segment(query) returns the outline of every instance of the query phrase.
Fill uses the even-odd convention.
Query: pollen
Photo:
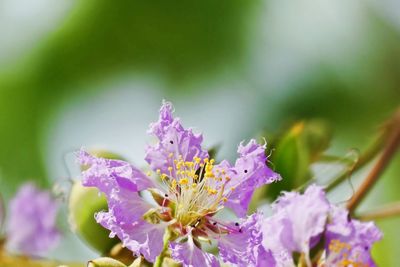
[[[225,184],[229,181],[229,177],[225,176],[225,171],[214,168],[215,159],[204,158],[203,160],[199,157],[194,157],[192,161],[184,160],[182,155],[180,155],[172,160],[173,164],[167,168],[170,175],[168,175],[158,170],[157,174],[161,176],[162,181],[169,191],[169,201],[175,203],[172,216],[183,225],[192,225],[208,214],[213,213],[220,209],[227,200],[227,194],[230,192],[225,193]]]
[[[180,185],[184,185],[188,184],[188,179],[186,178],[184,178],[180,180],[179,183]]]

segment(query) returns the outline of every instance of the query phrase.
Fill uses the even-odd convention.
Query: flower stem
[[[170,231],[169,228],[166,228],[166,229],[163,240],[164,242],[163,249],[159,256],[156,259],[155,264],[154,262],[154,267],[161,267],[163,263],[165,256],[167,256],[168,251],[169,247],[169,242],[172,236]]]
[[[348,202],[347,207],[350,213],[353,213],[356,208],[366,196],[378,179],[388,165],[395,154],[400,144],[400,108],[395,114],[389,126],[389,134],[382,153],[370,172],[359,188]]]
[[[384,145],[384,141],[386,138],[387,134],[387,130],[384,130],[379,136],[370,146],[365,152],[361,154],[357,161],[354,163],[349,163],[349,169],[335,178],[325,187],[325,191],[330,191],[347,179],[353,173],[357,171],[366,165],[373,160],[376,156],[382,149]]]
[[[400,202],[396,202],[394,203],[388,204],[376,209],[372,211],[366,212],[356,216],[359,220],[367,221],[381,219],[397,216],[400,216]]]

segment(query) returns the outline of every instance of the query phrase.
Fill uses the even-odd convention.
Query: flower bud
[[[126,267],[126,265],[114,259],[106,257],[100,257],[102,258],[95,259],[88,262],[87,267]]]
[[[74,183],[72,187],[69,199],[69,219],[72,230],[76,232],[89,246],[101,253],[108,253],[115,244],[120,241],[116,238],[109,238],[110,231],[104,228],[96,222],[94,216],[97,212],[108,209],[106,198],[102,195],[100,195],[98,190],[94,188],[83,187],[79,181]]]

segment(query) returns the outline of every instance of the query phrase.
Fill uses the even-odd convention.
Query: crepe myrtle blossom
[[[318,266],[322,267],[329,266],[349,266],[370,267],[375,266],[370,253],[373,243],[381,239],[382,234],[378,228],[371,222],[362,222],[350,218],[347,210],[329,203],[322,188],[315,185],[310,185],[303,194],[295,192],[287,192],[277,199],[272,206],[273,211],[273,215],[265,220],[262,227],[263,239],[262,243],[265,249],[271,251],[278,267],[283,267],[296,266],[293,257],[294,253],[300,253],[300,260],[304,261],[307,266]],[[310,258],[310,251],[320,244],[322,253],[318,254],[316,261],[314,256],[314,263]]]
[[[222,260],[242,266],[255,266],[257,259],[262,257],[264,261],[269,260],[269,254],[261,245],[261,229],[259,212],[246,218],[247,209],[254,190],[261,186],[281,179],[279,175],[270,170],[266,165],[265,146],[251,140],[246,144],[242,142],[238,148],[239,157],[233,166],[227,161],[216,164],[215,160],[209,158],[207,150],[202,148],[202,135],[193,133],[192,129],[185,129],[178,118],[173,118],[173,108],[171,103],[163,102],[158,121],[150,125],[149,133],[157,138],[159,142],[147,147],[145,158],[152,170],[145,173],[126,161],[97,158],[82,150],[78,156],[80,164],[86,166],[86,170],[82,173],[83,185],[96,187],[107,196],[109,210],[95,214],[97,222],[111,231],[112,236],[117,235],[126,247],[133,251],[136,255],[143,255],[149,262],[154,262],[163,250],[163,233],[169,233],[166,245],[171,250],[171,257],[185,266],[220,266],[215,256],[202,250],[201,242],[219,241]],[[230,208],[240,219],[233,223],[221,221],[214,216],[224,208]],[[142,197],[144,191],[150,192],[156,203],[151,204]],[[156,183],[158,177],[161,183]]]
[[[8,249],[27,255],[40,255],[57,245],[61,236],[59,231],[56,226],[56,220],[58,209],[58,204],[48,191],[41,191],[33,183],[25,183],[19,190],[15,196],[10,202],[7,228],[6,232],[7,236],[6,241],[6,245]]]

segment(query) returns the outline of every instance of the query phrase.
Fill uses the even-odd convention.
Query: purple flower
[[[381,239],[382,235],[381,231],[377,228],[373,222],[362,222],[350,218],[347,210],[338,207],[332,206],[331,211],[331,220],[327,227],[325,238],[326,238],[326,245],[327,257],[326,262],[332,265],[341,265],[367,266],[371,267],[376,266],[371,256],[371,249],[373,244]]]
[[[56,227],[56,219],[58,208],[56,201],[52,198],[50,193],[46,191],[41,191],[32,184],[28,183],[22,186],[10,203],[9,214],[9,218],[7,232],[7,247],[27,255],[39,255],[56,246],[60,238],[60,233]]]
[[[255,189],[263,185],[279,180],[280,176],[270,170],[266,165],[265,146],[257,144],[255,140],[251,140],[247,145],[241,143],[238,149],[239,157],[233,167],[227,160],[215,166],[215,159],[208,159],[208,152],[201,147],[202,135],[193,133],[191,129],[184,129],[179,119],[172,116],[173,108],[169,102],[163,102],[158,121],[150,125],[149,133],[155,136],[159,142],[146,148],[146,160],[153,171],[145,174],[127,162],[93,157],[82,150],[78,156],[80,163],[89,167],[82,173],[84,186],[95,186],[107,196],[109,211],[96,214],[96,220],[103,226],[111,231],[111,235],[117,235],[125,246],[137,254],[143,255],[148,261],[153,262],[163,249],[163,234],[167,230],[173,233],[169,246],[172,251],[172,258],[186,266],[196,266],[201,262],[203,266],[215,266],[220,265],[215,257],[201,250],[201,241],[220,240],[222,248],[225,252],[224,260],[231,262],[235,258],[234,253],[246,253],[246,249],[253,249],[251,259],[260,258],[267,254],[261,246],[239,249],[242,245],[239,236],[248,239],[247,246],[253,246],[256,239],[259,245],[261,241],[260,236],[248,234],[259,231],[259,225],[253,221],[252,223],[243,221],[243,228],[217,220],[214,216],[225,207],[231,208],[239,217],[245,217],[250,199]],[[150,192],[155,201],[151,205],[142,198],[143,191]],[[162,180],[161,184],[155,183],[155,176]],[[236,262],[241,258],[237,255]]]
[[[374,242],[378,241],[382,235],[378,228],[371,222],[367,223],[361,222],[350,218],[348,212],[344,209],[329,203],[322,188],[312,184],[302,195],[296,192],[288,192],[279,197],[273,205],[273,215],[265,219],[262,226],[263,239],[262,243],[265,249],[271,250],[278,267],[289,266],[296,266],[293,257],[293,252],[301,253],[307,266],[314,266],[310,258],[309,251],[319,243],[325,247],[325,252],[318,261],[318,266],[375,266],[370,254],[371,248]]]

